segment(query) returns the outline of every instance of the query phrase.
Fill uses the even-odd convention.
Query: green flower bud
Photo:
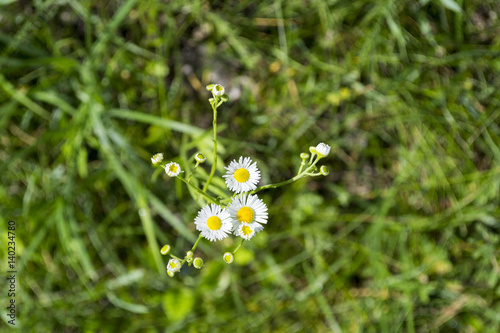
[[[227,94],[223,94],[221,97],[221,99],[223,102],[227,102],[229,98]]]
[[[175,273],[175,272],[168,270],[167,273],[170,277],[174,277]]]
[[[317,153],[316,148],[317,147],[311,146],[310,146],[309,150],[311,153],[312,154],[316,154]]]
[[[300,155],[301,159],[304,159],[305,160],[309,158],[311,156],[307,153],[301,153]]]
[[[188,251],[186,254],[186,258],[193,258],[193,252],[192,251]]]
[[[204,264],[202,259],[198,257],[196,257],[195,259],[194,257],[193,263],[194,267],[198,269],[201,269],[203,267],[203,263]]]
[[[161,249],[161,253],[162,255],[166,255],[170,253],[171,248],[170,245],[164,245]]]
[[[234,257],[232,253],[228,252],[226,252],[225,254],[224,252],[223,259],[226,263],[230,264],[234,261]]]
[[[324,165],[320,167],[320,171],[322,175],[327,176],[329,173],[329,169],[325,166]]]
[[[210,84],[206,86],[206,88],[208,91],[212,91],[213,87],[214,89],[215,84]]]
[[[200,163],[204,163],[206,161],[206,157],[202,154],[201,153],[197,153],[195,156],[195,160]]]

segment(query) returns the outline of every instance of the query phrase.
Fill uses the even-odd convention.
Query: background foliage
[[[31,332],[132,332],[183,331],[290,332],[317,331],[370,332],[500,331],[499,237],[500,109],[500,30],[498,1],[427,0],[381,1],[150,1],[0,0],[0,154],[2,226],[11,218],[17,221],[18,323]],[[166,258],[159,255],[159,246],[169,243],[179,255],[190,248],[197,235],[192,222],[199,206],[184,186],[150,167],[150,156],[159,151],[190,169],[194,152],[201,151],[211,160],[211,112],[205,85],[214,81],[225,85],[231,99],[219,111],[221,167],[242,153],[257,159],[265,184],[291,178],[300,164],[299,154],[322,140],[332,145],[333,154],[325,161],[331,174],[261,194],[271,211],[268,227],[240,251],[233,265],[224,265],[220,255],[235,245],[231,239],[211,246],[205,241],[197,252],[207,264],[200,272],[186,268],[172,280],[165,275]],[[0,230],[2,262],[6,263],[7,228]],[[209,169],[209,164],[195,176],[202,179]],[[220,180],[211,190],[225,187]]]

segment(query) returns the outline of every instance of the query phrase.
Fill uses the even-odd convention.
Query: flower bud
[[[210,84],[206,86],[206,88],[208,91],[212,91],[215,85],[216,84]]]
[[[323,143],[319,143],[316,147],[316,151],[319,157],[325,157],[330,153],[331,147],[328,145],[322,142]]]
[[[194,267],[198,269],[201,269],[202,268],[204,263],[203,264],[203,260],[199,257],[195,257],[197,258],[194,258],[193,263]]]
[[[186,254],[186,258],[193,258],[193,252],[192,251],[188,251]]]
[[[206,157],[202,154],[201,153],[197,153],[195,156],[195,160],[200,163],[204,163],[206,161]]]
[[[313,155],[317,153],[316,151],[316,147],[312,146],[310,146],[309,150]]]
[[[225,89],[222,85],[218,84],[215,84],[211,90],[214,96],[220,96],[224,95]]]
[[[224,252],[223,259],[226,263],[231,264],[233,262],[234,258],[233,254],[229,252],[226,252],[225,254]]]
[[[161,253],[162,255],[166,255],[170,253],[171,248],[170,245],[164,245],[161,249]]]
[[[224,102],[227,102],[229,98],[230,97],[226,94],[224,94],[221,96],[221,100]]]
[[[305,160],[309,158],[311,156],[307,153],[301,153],[300,155],[301,159],[304,159]]]
[[[162,162],[164,157],[163,154],[164,153],[158,153],[154,155],[151,159],[152,164],[156,166],[157,165]]]
[[[175,273],[175,272],[168,270],[167,273],[170,277],[174,277]]]
[[[327,176],[329,173],[329,169],[325,166],[324,165],[320,167],[320,173],[325,176]]]

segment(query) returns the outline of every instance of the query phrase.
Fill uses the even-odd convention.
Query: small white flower
[[[262,224],[266,224],[268,217],[268,209],[265,203],[255,195],[242,194],[234,198],[230,204],[229,204],[227,209],[232,220],[233,226],[233,231],[235,235],[240,235],[239,231],[241,224],[246,224],[256,233],[260,232],[264,228]]]
[[[178,163],[174,162],[170,162],[165,166],[165,170],[166,174],[170,177],[175,177],[179,175],[181,171],[181,169]]]
[[[181,267],[181,262],[177,259],[173,258],[171,259],[170,259],[167,265],[167,271],[173,273],[180,271]]]
[[[164,157],[163,154],[164,153],[158,153],[154,155],[151,159],[153,165],[157,165],[162,162]]]
[[[212,89],[212,93],[216,96],[222,96],[224,94],[225,90],[225,89],[222,85],[218,84],[215,84]]]
[[[250,240],[256,233],[256,228],[257,230],[260,225],[260,227],[259,231],[263,229],[260,224],[256,223],[249,223],[251,224],[245,223],[240,223],[237,233],[239,236],[247,240]]]
[[[323,143],[319,143],[316,147],[316,151],[319,157],[325,157],[330,153],[331,147],[328,145],[322,142]]]
[[[202,208],[199,212],[194,222],[196,226],[196,229],[200,232],[203,237],[211,241],[222,240],[220,239],[226,238],[231,231],[232,227],[231,218],[227,210],[223,209],[219,206],[214,204],[210,204]]]
[[[237,193],[246,192],[256,189],[259,181],[261,177],[260,172],[257,167],[255,162],[252,163],[252,160],[248,157],[240,157],[239,161],[233,160],[225,169],[227,170],[226,175],[223,176],[227,185],[230,190]]]

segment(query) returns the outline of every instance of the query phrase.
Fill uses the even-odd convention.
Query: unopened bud
[[[167,270],[167,274],[171,277],[174,277],[175,273],[175,272],[169,270],[168,272]]]
[[[226,263],[231,264],[233,262],[234,258],[233,254],[229,252],[226,252],[225,254],[224,252],[223,259]]]
[[[327,176],[329,173],[329,169],[325,166],[324,165],[320,167],[320,173],[325,176]]]
[[[198,269],[201,269],[203,266],[203,260],[201,258],[197,257],[195,259],[194,257],[193,263],[194,267]]]
[[[316,148],[317,147],[311,146],[310,146],[309,150],[311,153],[312,154],[316,154],[317,153]]]
[[[322,142],[323,143],[319,143],[316,147],[316,151],[319,157],[325,157],[330,153],[331,147],[328,145]]]
[[[164,153],[158,153],[154,155],[151,159],[152,164],[156,166],[157,165],[162,162],[164,157],[163,154]]]
[[[164,245],[161,249],[161,253],[162,255],[166,255],[170,253],[171,248],[170,245]]]
[[[200,163],[202,163],[206,161],[206,157],[202,154],[201,153],[197,153],[195,156],[195,160]]]
[[[300,155],[301,159],[304,159],[305,160],[309,158],[311,156],[307,153],[301,153]]]

